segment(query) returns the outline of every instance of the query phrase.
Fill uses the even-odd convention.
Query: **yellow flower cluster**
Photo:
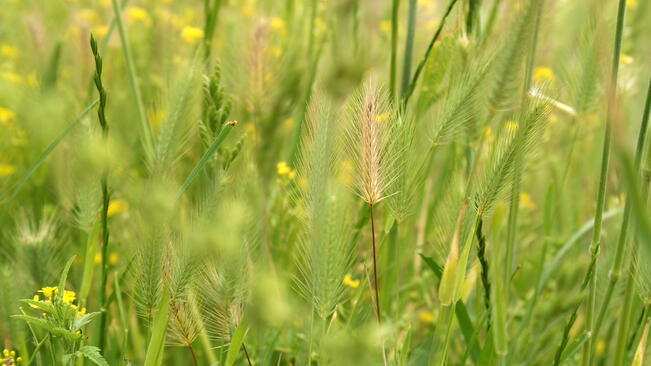
[[[2,358],[0,358],[0,364],[3,365],[12,366],[20,364],[22,362],[22,358],[20,357],[16,357],[16,352],[12,350],[4,349],[2,354]]]
[[[352,275],[350,274],[346,274],[342,282],[344,285],[353,289],[354,289],[358,288],[360,284],[360,280],[353,280]]]
[[[149,27],[152,23],[152,21],[147,10],[136,6],[132,6],[127,9],[125,13],[128,20],[132,23],[141,23]]]
[[[289,167],[289,165],[284,161],[282,161],[277,164],[277,174],[282,177],[286,177],[291,180],[295,178],[296,174],[296,172]]]
[[[4,164],[0,163],[0,178],[2,178],[10,176],[14,174],[16,170],[15,166],[10,164]]]
[[[108,211],[107,213],[108,217],[112,217],[118,214],[128,211],[129,207],[127,202],[123,200],[119,199],[114,199],[109,202]]]
[[[52,304],[55,296],[58,292],[58,287],[51,286],[47,287],[44,287],[40,290],[36,291],[42,294],[46,298],[42,301],[41,298],[38,294],[34,295],[33,300],[34,301],[40,302],[48,304]],[[64,290],[63,298],[62,299],[63,303],[70,305],[72,308],[77,310],[76,316],[80,317],[85,315],[87,310],[84,306],[79,310],[78,305],[74,304],[76,297],[76,292],[72,291]],[[37,309],[41,309],[38,305],[34,304],[30,304],[30,307]]]
[[[11,59],[15,59],[17,58],[19,54],[18,50],[14,47],[8,44],[2,44],[0,47],[0,55],[4,58]]]
[[[540,83],[553,81],[555,78],[555,76],[551,68],[547,67],[536,67],[533,74],[533,78],[536,82]]]
[[[119,255],[115,252],[111,252],[109,255],[109,261],[108,259],[109,264],[114,266],[118,264],[120,259]],[[94,258],[94,263],[97,264],[101,264],[102,262],[102,254],[98,253],[97,253]]]
[[[185,26],[182,30],[181,36],[186,42],[190,44],[194,44],[197,41],[204,38],[204,32],[201,28],[189,26]]]

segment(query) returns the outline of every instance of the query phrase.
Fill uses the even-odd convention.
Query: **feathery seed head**
[[[356,166],[357,178],[355,184],[355,188],[359,196],[366,202],[372,205],[379,202],[388,196],[387,192],[394,178],[392,167],[395,162],[395,155],[392,147],[395,135],[392,130],[397,127],[394,122],[394,113],[391,107],[385,90],[378,86],[372,78],[366,83],[361,92],[352,98],[346,118],[349,119],[348,124],[346,149],[350,158]]]

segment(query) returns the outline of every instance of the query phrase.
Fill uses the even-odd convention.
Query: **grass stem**
[[[613,53],[611,76],[608,87],[607,102],[607,112],[603,146],[601,167],[594,228],[592,240],[590,246],[592,272],[589,281],[589,291],[586,315],[586,320],[585,331],[590,337],[584,345],[582,363],[583,366],[590,366],[594,350],[594,343],[595,337],[593,333],[595,322],[594,316],[596,304],[597,280],[597,261],[600,249],[601,231],[601,225],[603,212],[605,203],[606,185],[607,180],[610,154],[612,120],[617,106],[616,100],[618,75],[621,47],[623,35],[623,29],[626,6],[626,0],[619,0],[615,41]]]
[[[140,89],[138,83],[138,79],[131,49],[129,44],[127,32],[122,17],[122,10],[121,6],[117,0],[113,0],[113,5],[117,24],[123,51],[127,67],[129,79],[133,95],[135,99],[139,119],[143,135],[143,141],[146,151],[151,151],[152,147],[151,127],[147,117]]]
[[[392,6],[391,29],[391,48],[390,71],[390,94],[393,101],[397,100],[396,99],[396,90],[395,92],[396,84],[397,63],[398,43],[398,18],[400,0],[392,0]]]
[[[375,229],[374,208],[374,204],[369,204],[370,212],[370,217],[372,240],[372,246],[373,266],[374,282],[375,302],[375,306],[377,321],[379,325],[381,322],[381,315],[379,295],[378,270],[377,266],[376,249],[376,234]]]
[[[597,337],[606,315],[615,287],[621,275],[624,260],[624,256],[628,234],[630,227],[630,218],[632,206],[629,198],[625,204],[624,213],[615,254],[615,259],[609,274],[609,282],[595,325],[593,334]],[[635,169],[639,171],[643,152],[646,140],[649,119],[649,115],[651,111],[651,82],[650,80],[647,92],[645,106],[639,132],[635,155]]]

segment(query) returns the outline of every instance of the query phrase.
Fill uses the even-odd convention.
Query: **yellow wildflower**
[[[58,290],[58,288],[56,287],[45,287],[40,290],[36,291],[39,292],[41,292],[45,297],[52,298],[52,297]]]
[[[384,113],[376,115],[376,121],[379,123],[385,122],[389,117],[389,113],[387,112]]]
[[[629,9],[633,9],[633,8],[637,7],[637,0],[627,0],[626,3],[627,8]]]
[[[388,35],[391,31],[391,22],[387,20],[384,20],[380,22],[380,30],[384,33]]]
[[[623,65],[630,65],[634,62],[634,58],[632,56],[625,54],[621,54],[620,59],[620,64]]]
[[[280,176],[285,176],[289,174],[292,170],[285,161],[282,161],[277,164],[277,174]]]
[[[129,207],[125,200],[118,199],[114,199],[109,202],[108,210],[107,214],[109,218],[120,213],[127,212]]]
[[[0,108],[0,124],[6,126],[10,124],[15,118],[15,113],[11,110],[7,108],[1,107]]]
[[[1,74],[0,75],[3,78],[8,81],[14,84],[21,84],[23,80],[22,79],[19,75],[15,74],[16,73],[6,71]]]
[[[488,143],[492,143],[495,139],[493,132],[491,127],[486,127],[483,133],[485,138]]]
[[[14,174],[16,170],[15,166],[7,164],[0,164],[0,178],[6,177],[10,176]]]
[[[603,340],[599,340],[595,346],[595,352],[597,357],[599,358],[604,354],[606,347],[605,343]]]
[[[127,17],[130,21],[135,22],[140,22],[146,25],[150,25],[151,24],[151,20],[147,11],[143,8],[134,6],[127,9],[126,14]]]
[[[8,44],[4,44],[0,46],[0,55],[1,55],[5,58],[11,59],[15,59],[17,58],[19,54],[16,48]]]
[[[435,317],[434,313],[428,311],[421,311],[419,315],[419,318],[421,322],[429,324],[434,322]]]
[[[244,5],[241,9],[241,13],[245,16],[249,17],[255,14],[255,9],[253,6],[249,5]]]
[[[353,280],[351,274],[346,274],[342,282],[345,286],[355,289],[359,287],[360,283],[360,280]]]
[[[38,295],[34,295],[33,297],[33,301],[40,301],[40,296]],[[29,304],[29,306],[35,309],[40,309],[40,307],[36,305],[32,304]]]
[[[77,313],[77,317],[80,317],[85,315],[87,311],[88,310],[84,307],[82,307]]]
[[[99,23],[100,19],[98,15],[94,10],[86,8],[87,9],[82,9],[76,13],[76,18],[85,23],[90,24],[94,24]]]
[[[100,253],[96,253],[94,259],[94,263],[97,264],[101,264],[102,262],[102,255]]]
[[[186,42],[191,44],[204,37],[204,31],[201,29],[196,27],[186,26],[182,29],[182,34],[181,32],[182,37]]]
[[[64,292],[63,298],[63,302],[67,304],[71,304],[75,301],[76,297],[76,293],[74,291],[70,291],[66,290]]]
[[[97,37],[103,37],[107,35],[109,27],[105,25],[99,25],[94,27],[93,26],[92,31],[93,35]]]
[[[547,67],[536,67],[534,71],[533,78],[535,81],[540,83],[543,82],[550,82],[554,80],[555,76],[551,68]]]
[[[292,129],[294,125],[294,121],[292,117],[285,119],[282,123],[284,128],[288,130],[290,130]]]
[[[22,358],[20,357],[16,358],[16,352],[12,350],[4,349],[2,353],[2,357],[0,357],[0,364],[4,365],[13,366],[17,365],[22,362]]]
[[[117,265],[119,262],[119,255],[115,252],[111,252],[109,256],[109,264],[113,265]]]
[[[270,28],[274,31],[275,31],[282,35],[286,35],[287,31],[285,21],[282,19],[278,17],[273,17],[270,22]]]
[[[536,203],[533,200],[529,194],[525,193],[521,193],[520,196],[520,203],[523,209],[524,209],[528,211],[532,211],[536,209],[537,207]]]
[[[507,129],[511,132],[515,132],[518,128],[518,124],[516,122],[512,121],[508,121],[506,124]]]

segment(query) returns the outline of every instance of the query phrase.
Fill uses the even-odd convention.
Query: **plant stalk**
[[[143,135],[143,140],[146,151],[151,151],[152,145],[151,128],[146,113],[140,89],[138,83],[138,79],[134,62],[130,46],[128,42],[128,36],[122,17],[122,8],[118,1],[119,0],[113,0],[114,11],[123,51],[127,67],[130,84],[136,103],[136,105]]]
[[[630,217],[632,209],[630,199],[627,199],[624,210],[624,214],[616,249],[615,259],[609,274],[609,284],[595,324],[593,333],[597,338],[602,325],[616,285],[621,275],[627,238],[630,227]],[[648,87],[645,105],[636,148],[635,163],[635,169],[639,172],[648,127],[649,117],[651,110],[651,80]]]
[[[615,40],[612,65],[611,76],[608,88],[607,113],[603,147],[601,169],[594,228],[592,240],[590,245],[591,261],[590,265],[592,269],[589,281],[589,291],[586,315],[586,324],[585,331],[590,337],[584,345],[582,363],[583,366],[590,366],[594,350],[594,339],[593,332],[595,323],[594,318],[596,299],[597,286],[596,282],[597,278],[597,261],[600,249],[601,231],[601,224],[605,201],[606,185],[608,173],[611,138],[611,130],[612,120],[615,113],[616,104],[617,84],[620,54],[623,35],[623,28],[626,5],[626,0],[619,0]]]
[[[371,230],[372,238],[372,246],[373,266],[374,282],[375,302],[375,306],[377,321],[379,325],[381,322],[381,315],[379,295],[378,269],[377,266],[376,243],[375,223],[374,214],[374,205],[369,203],[370,213]]]
[[[395,92],[396,84],[397,63],[398,43],[398,20],[399,6],[400,0],[392,0],[391,40],[391,49],[390,72],[390,94],[393,102],[396,100],[396,90]]]

